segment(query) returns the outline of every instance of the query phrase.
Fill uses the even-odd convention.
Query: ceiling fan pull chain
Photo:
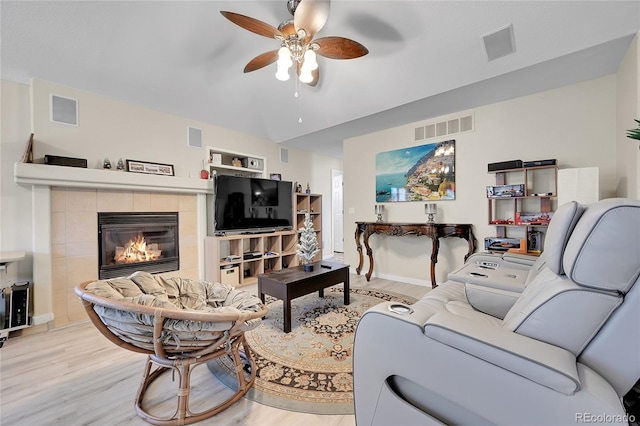
[[[301,94],[300,92],[301,88],[301,84],[298,78],[294,79],[296,88],[295,89],[294,97],[298,98],[298,110],[299,114],[298,123],[302,123],[301,102]]]

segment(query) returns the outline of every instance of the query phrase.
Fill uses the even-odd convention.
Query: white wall
[[[326,218],[331,218],[331,168],[342,168],[342,161],[289,147],[289,163],[280,163],[279,145],[269,140],[131,104],[118,100],[40,80],[34,79],[29,86],[2,80],[2,129],[0,169],[2,204],[0,242],[0,249],[32,251],[31,234],[31,188],[21,187],[13,182],[13,164],[20,160],[32,128],[35,135],[34,158],[43,158],[45,154],[84,158],[88,160],[88,168],[101,168],[104,158],[108,156],[114,168],[119,158],[173,164],[176,176],[199,178],[207,146],[252,154],[267,158],[267,173],[281,173],[284,180],[310,183],[313,192],[322,194],[324,201],[323,210]],[[79,127],[51,123],[49,115],[50,93],[79,100]],[[187,126],[203,129],[203,149],[187,147]],[[25,278],[32,275],[31,259],[22,264]],[[324,232],[325,247],[331,247],[331,233]],[[330,229],[330,222],[322,227]]]
[[[487,164],[515,159],[528,160],[557,159],[560,167],[577,167],[598,166],[600,170],[600,197],[604,198],[616,195],[616,76],[611,76],[453,114],[444,118],[474,113],[475,130],[440,139],[430,139],[427,143],[450,139],[456,139],[456,200],[438,202],[437,222],[473,224],[481,251],[485,236],[495,236],[495,228],[489,225],[485,187],[495,184],[495,175],[487,173]],[[345,236],[354,231],[354,221],[375,221],[375,157],[377,153],[422,144],[414,142],[414,127],[440,121],[443,117],[427,121],[413,123],[346,140],[344,145],[345,183]],[[427,237],[390,237],[375,235],[371,239],[375,262],[374,275],[424,284],[428,283],[431,243]],[[445,281],[447,272],[461,265],[468,246],[464,240],[453,238],[442,241],[436,271],[437,282]],[[387,220],[393,222],[425,222],[424,202],[405,202],[401,203],[386,203]],[[355,244],[346,243],[345,248],[345,261],[353,266],[358,264]],[[369,268],[365,255],[364,269]]]
[[[617,74],[617,142],[616,146],[617,154],[617,168],[618,174],[617,191],[619,196],[640,199],[640,141],[631,139],[626,136],[627,129],[637,128],[637,124],[633,119],[640,119],[640,76],[639,72],[640,56],[640,47],[636,36],[619,67]]]
[[[24,251],[28,254],[24,262],[18,262],[18,279],[28,279],[32,276],[31,261],[32,242],[31,219],[31,188],[20,187],[15,184],[13,178],[13,163],[20,160],[27,144],[31,130],[30,119],[29,86],[7,82],[0,79],[1,110],[0,137],[0,251]]]

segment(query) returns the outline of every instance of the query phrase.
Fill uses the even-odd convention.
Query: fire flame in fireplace
[[[129,263],[150,261],[158,259],[163,251],[158,249],[158,244],[147,244],[142,234],[138,234],[135,239],[128,242],[125,247],[117,246],[114,258],[116,263]]]

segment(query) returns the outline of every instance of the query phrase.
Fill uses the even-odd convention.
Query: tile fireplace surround
[[[33,210],[33,236],[34,325],[54,322],[50,326],[57,327],[86,319],[86,314],[73,289],[79,282],[98,279],[98,259],[97,212],[179,212],[179,230],[180,270],[162,274],[198,278],[204,278],[203,240],[206,234],[206,194],[212,192],[212,181],[188,178],[148,175],[113,171],[30,164],[16,163],[14,169],[15,183],[32,188]]]

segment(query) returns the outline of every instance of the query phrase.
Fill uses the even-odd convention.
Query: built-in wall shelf
[[[210,175],[213,176],[217,174],[245,176],[245,177],[264,178],[266,169],[266,158],[259,156],[221,149],[212,147],[208,147],[206,151],[207,155],[205,161],[209,168]]]

